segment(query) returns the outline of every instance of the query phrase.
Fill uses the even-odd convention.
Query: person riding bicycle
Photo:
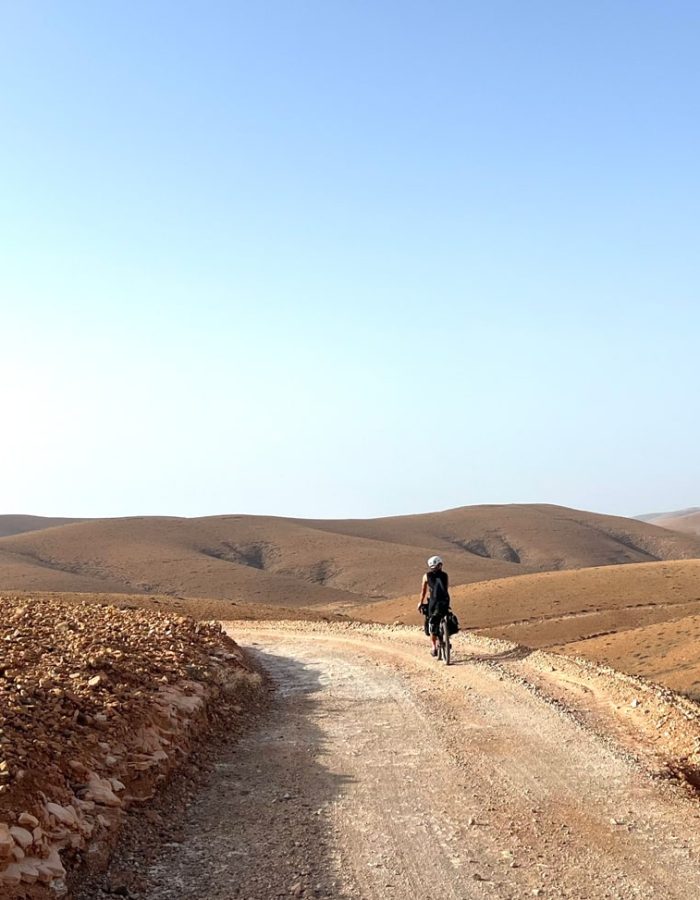
[[[427,560],[428,570],[423,576],[421,593],[418,610],[425,615],[424,628],[425,634],[430,637],[432,644],[431,652],[433,656],[438,657],[438,636],[440,621],[450,608],[450,598],[448,590],[448,574],[443,569],[443,560],[438,556],[432,556]]]

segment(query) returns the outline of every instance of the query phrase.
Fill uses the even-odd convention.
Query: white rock
[[[33,843],[33,836],[31,832],[20,826],[12,826],[9,830],[15,843],[24,850]]]
[[[65,825],[72,826],[78,824],[78,818],[74,808],[69,806],[63,806],[54,802],[47,802],[46,807],[47,811],[55,817],[60,822]]]
[[[18,818],[19,825],[26,826],[33,828],[37,827],[39,824],[39,820],[34,816],[27,812],[22,812]]]
[[[12,863],[0,872],[0,883],[7,884],[7,885],[16,886],[20,884],[22,879],[22,874],[18,863]]]
[[[61,878],[65,876],[66,872],[61,860],[58,852],[55,848],[51,848],[47,857],[42,862],[52,874],[54,878]]]
[[[36,882],[39,878],[39,870],[31,860],[25,860],[19,864],[22,880],[23,882],[31,884]]]

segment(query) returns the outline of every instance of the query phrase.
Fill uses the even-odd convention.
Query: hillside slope
[[[426,557],[436,552],[444,556],[453,584],[463,584],[551,570],[700,557],[700,538],[675,533],[642,522],[543,505],[465,507],[438,513],[368,520],[310,520],[247,516],[222,516],[193,519],[146,517],[82,521],[0,539],[0,589],[146,593],[212,598],[292,607],[319,606],[341,608],[371,599],[393,597],[415,591]]]
[[[689,608],[694,610],[693,614],[610,633],[550,647],[555,651],[604,663],[618,670],[633,675],[641,676],[685,694],[700,702],[700,601]]]

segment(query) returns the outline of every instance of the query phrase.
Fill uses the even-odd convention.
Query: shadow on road
[[[324,685],[314,667],[288,657],[253,648],[250,652],[271,675],[277,688],[268,710],[261,714],[256,725],[224,749],[202,787],[173,829],[161,837],[161,848],[146,862],[134,859],[134,867],[141,867],[140,877],[131,879],[128,896],[142,900],[193,900],[200,897],[209,900],[269,900],[279,897],[347,898],[335,877],[329,807],[349,779],[328,769],[323,763],[325,740],[316,700]]]
[[[317,695],[323,686],[317,670],[295,659],[253,648],[252,655],[271,675],[278,689],[270,708],[255,729],[244,735],[217,763],[208,785],[188,810],[183,826],[182,843],[176,848],[168,848],[150,867],[148,885],[142,896],[151,900],[204,897],[219,900],[238,898],[266,900],[280,896],[344,897],[335,879],[330,836],[329,807],[349,779],[330,771],[323,763],[325,739],[318,720]]]

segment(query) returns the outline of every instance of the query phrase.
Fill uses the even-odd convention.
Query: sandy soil
[[[197,897],[266,900],[277,897],[376,898],[518,898],[534,896],[594,900],[601,898],[696,898],[700,893],[700,807],[681,785],[649,776],[659,765],[659,748],[639,740],[639,753],[630,753],[642,725],[663,709],[689,730],[684,739],[697,740],[697,722],[649,689],[638,702],[634,684],[563,660],[561,673],[541,654],[461,635],[455,640],[456,664],[448,669],[432,660],[419,636],[402,629],[291,624],[231,624],[228,632],[268,669],[279,688],[268,715],[221,759],[208,785],[191,806],[176,839],[166,842],[154,859],[132,861],[141,881],[133,895],[154,900]]]

